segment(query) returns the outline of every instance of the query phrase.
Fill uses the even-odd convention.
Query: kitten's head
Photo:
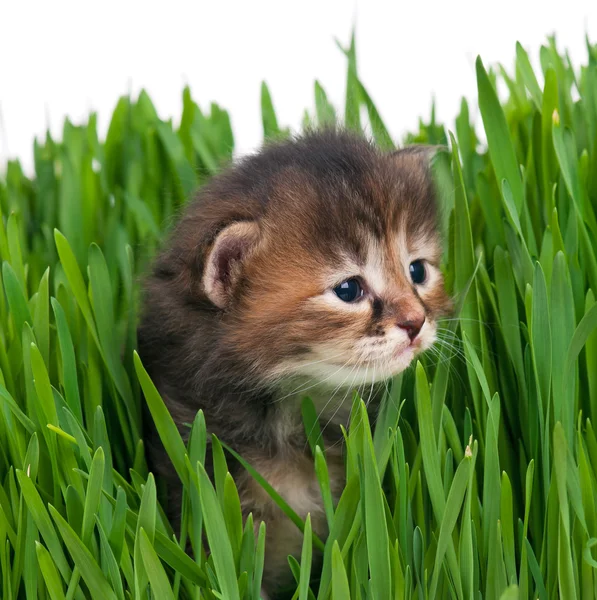
[[[220,351],[238,356],[264,383],[302,374],[333,386],[350,386],[386,379],[404,370],[416,356],[434,343],[438,318],[450,309],[439,267],[441,252],[434,188],[429,172],[430,150],[415,147],[392,153],[383,153],[364,140],[346,133],[326,132],[276,144],[247,159],[216,181],[194,209],[197,230],[210,231],[200,251],[201,286],[199,290],[218,311]]]

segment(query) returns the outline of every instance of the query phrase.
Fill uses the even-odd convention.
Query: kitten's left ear
[[[218,234],[207,256],[203,276],[203,287],[208,298],[219,308],[223,309],[228,305],[240,276],[243,263],[246,261],[257,245],[260,238],[260,232],[259,225],[253,221],[241,221],[227,226]]]

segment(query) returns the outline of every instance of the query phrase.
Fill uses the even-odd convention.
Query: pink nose
[[[424,324],[425,320],[425,316],[422,316],[400,322],[398,324],[399,327],[405,330],[411,342],[416,338]]]

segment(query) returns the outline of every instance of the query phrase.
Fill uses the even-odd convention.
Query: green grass
[[[338,506],[331,505],[324,454],[311,436],[331,533],[325,545],[322,578],[311,579],[311,555],[325,544],[296,515],[289,514],[305,534],[302,555],[289,561],[297,582],[290,594],[299,599],[478,598],[597,598],[597,441],[593,424],[597,411],[597,49],[588,43],[588,64],[577,70],[551,40],[540,50],[541,77],[534,73],[524,49],[518,45],[515,72],[476,65],[481,118],[474,129],[466,100],[451,134],[433,116],[405,141],[448,145],[434,163],[442,195],[446,283],[455,296],[459,319],[443,323],[442,343],[393,383],[373,436],[362,402],[354,400],[352,426],[346,436],[348,481]],[[17,161],[9,163],[0,182],[0,255],[2,260],[0,306],[0,558],[1,598],[94,599],[153,598],[259,598],[265,531],[241,520],[238,495],[225,462],[239,459],[215,442],[215,486],[208,480],[203,464],[207,435],[202,414],[198,413],[186,448],[134,350],[138,302],[137,278],[162,239],[163,232],[190,194],[232,157],[233,137],[227,112],[215,105],[202,112],[185,89],[180,128],[159,119],[148,95],[119,99],[105,142],[98,139],[95,114],[82,127],[66,122],[60,142],[49,137],[35,145],[35,178],[25,177]],[[185,490],[182,539],[175,539],[158,502],[160,485],[147,470],[141,433],[142,389]],[[344,115],[329,104],[322,85],[315,83],[313,113],[305,113],[305,124],[328,123],[337,118],[352,128],[366,127],[384,148],[393,144],[371,98],[359,81],[354,42],[347,51],[347,100]],[[261,90],[265,136],[288,135],[279,124],[266,86]],[[506,83],[507,99],[501,103],[494,90],[498,79]],[[313,408],[306,402],[303,412],[312,432]],[[483,125],[489,147],[478,142]],[[204,533],[212,550],[207,559]]]

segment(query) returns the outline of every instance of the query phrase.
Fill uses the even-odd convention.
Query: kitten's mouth
[[[396,347],[391,353],[357,360],[350,364],[360,365],[365,367],[391,363],[398,361],[402,362],[407,358],[410,362],[421,350],[422,344],[421,340],[417,339],[405,346]]]
[[[319,361],[306,366],[303,372],[315,377],[328,385],[335,387],[347,387],[386,380],[405,370],[412,362],[419,353],[426,349],[427,345],[425,338],[418,338],[405,345],[404,341],[391,348],[387,345],[384,351],[361,354],[355,353],[345,362],[330,360]]]
[[[397,348],[394,353],[395,356],[400,355],[408,351],[412,351],[415,352],[421,349],[422,343],[422,339],[417,337],[412,341],[405,347],[401,348]]]
[[[410,343],[407,347],[399,348],[394,351],[392,355],[392,360],[402,359],[409,355],[413,358],[415,353],[419,349],[419,344]]]

